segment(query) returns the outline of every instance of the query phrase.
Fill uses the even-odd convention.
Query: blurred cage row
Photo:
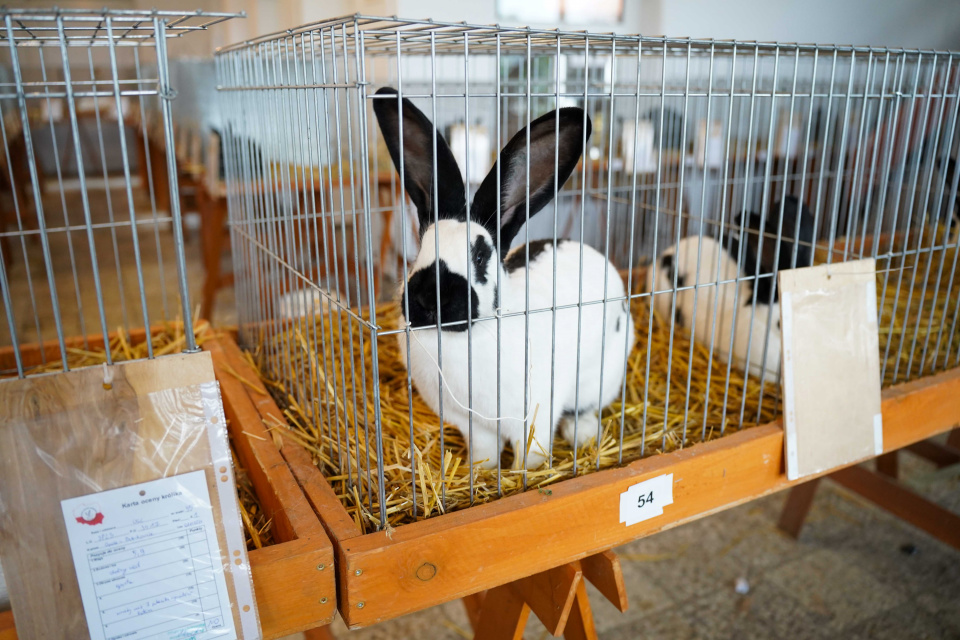
[[[779,332],[775,280],[778,269],[870,257],[877,259],[883,381],[887,385],[957,366],[957,283],[957,55],[939,52],[643,38],[354,17],[312,25],[225,49],[217,57],[241,341],[259,363],[291,421],[363,528],[403,523],[769,421],[780,412]],[[555,108],[584,108],[594,127],[581,160],[554,200],[519,231],[513,246],[541,239],[575,239],[598,250],[624,278],[638,341],[624,367],[625,388],[603,412],[593,445],[569,446],[556,438],[547,464],[538,470],[470,469],[472,425],[442,425],[418,393],[398,345],[398,336],[433,330],[404,327],[397,297],[418,253],[420,231],[415,208],[405,196],[373,111],[381,87],[393,87],[434,122],[460,166],[470,199],[505,144],[531,121]],[[558,312],[547,308],[498,309],[475,323],[497,328],[508,317]],[[467,363],[442,356],[442,370],[468,369]],[[726,295],[740,296],[730,319],[723,318]],[[534,375],[550,376],[556,357]]]

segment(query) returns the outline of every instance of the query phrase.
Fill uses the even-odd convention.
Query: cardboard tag
[[[793,480],[863,460],[882,452],[882,419],[880,413],[880,375],[876,285],[876,267],[873,259],[779,271],[783,367],[785,451],[788,480]]]

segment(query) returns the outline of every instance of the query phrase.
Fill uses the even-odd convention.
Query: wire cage
[[[873,257],[877,265],[882,380],[887,386],[957,366],[959,357],[957,266],[958,54],[934,51],[642,37],[353,16],[309,25],[222,49],[216,57],[241,339],[283,406],[295,438],[308,447],[362,528],[372,530],[405,523],[711,438],[774,419],[780,411],[780,340],[776,273],[781,269]]]
[[[187,281],[171,108],[176,92],[170,80],[166,41],[210,27],[235,15],[224,13],[116,10],[16,9],[0,8],[0,128],[5,152],[0,157],[0,286],[3,306],[0,351],[4,355],[2,375],[26,375],[56,368],[65,370],[87,363],[92,341],[117,346],[116,329],[150,328],[180,319],[184,349],[196,350]],[[154,347],[148,338],[143,354],[126,351],[121,357],[154,357]],[[111,363],[114,349],[106,348],[105,359]]]

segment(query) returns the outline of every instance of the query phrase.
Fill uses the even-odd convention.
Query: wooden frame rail
[[[337,558],[339,610],[349,628],[359,628],[493,588],[585,558],[631,541],[798,484],[789,482],[785,476],[783,434],[779,421],[670,453],[555,484],[550,492],[528,492],[397,528],[392,531],[362,535],[306,451],[291,441],[284,441],[281,451],[333,542]],[[884,447],[888,452],[914,444],[960,423],[960,370],[954,370],[883,390]],[[619,522],[619,497],[630,485],[667,473],[674,474],[674,501],[661,516],[628,527]],[[272,423],[283,416],[271,399],[256,403],[260,419]],[[257,373],[248,366],[236,371],[252,381]]]
[[[247,470],[263,507],[273,522],[272,527],[277,544],[248,552],[263,635],[267,640],[330,623],[336,614],[336,586],[333,548],[320,522],[258,417],[257,398],[234,373],[235,358],[246,364],[233,340],[226,336],[206,337],[202,348],[211,353],[235,450],[240,462]],[[47,359],[59,360],[59,344],[54,341],[20,346],[21,356],[26,366],[35,366],[41,362],[41,350],[45,350]],[[15,371],[12,346],[0,349],[0,371]],[[0,638],[15,640],[11,614],[0,615]],[[103,348],[103,336],[87,336],[86,343],[90,348]],[[135,344],[144,340],[147,332],[141,329],[130,332],[130,340]],[[80,337],[67,339],[68,346],[84,346],[84,339]],[[161,327],[153,327],[151,334],[163,331]]]

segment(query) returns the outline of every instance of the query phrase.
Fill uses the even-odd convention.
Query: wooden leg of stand
[[[894,479],[898,478],[898,451],[895,450],[880,456],[876,458],[876,466],[877,472]]]
[[[303,632],[304,640],[335,640],[335,637],[328,626],[323,626]]]
[[[587,557],[580,561],[583,576],[597,588],[603,596],[621,612],[625,612],[628,607],[626,591],[619,559],[613,551],[609,551]]]
[[[949,435],[947,441],[947,445],[955,449],[960,449],[960,428],[955,428]]]
[[[577,587],[575,601],[567,620],[563,637],[567,640],[594,640],[598,638],[586,588],[585,582],[581,580]]]
[[[478,593],[467,596],[462,599],[472,630],[476,633],[482,608],[483,601],[486,595],[486,590]]]
[[[850,490],[869,500],[890,513],[910,523],[955,548],[960,549],[960,517],[907,489],[897,482],[858,466],[854,466],[832,473],[830,478]]]
[[[582,573],[577,563],[570,563],[514,582],[510,585],[516,595],[523,599],[552,635],[557,636],[561,634],[575,599],[577,584],[582,580]]]
[[[940,468],[960,463],[960,450],[950,446],[940,444],[929,440],[925,440],[916,443],[907,447],[909,451],[928,460]]]
[[[793,538],[798,537],[811,506],[820,479],[813,479],[790,490],[778,523],[778,527]]]
[[[509,584],[490,589],[484,599],[475,633],[474,640],[521,640],[531,610],[524,600],[515,594]]]

